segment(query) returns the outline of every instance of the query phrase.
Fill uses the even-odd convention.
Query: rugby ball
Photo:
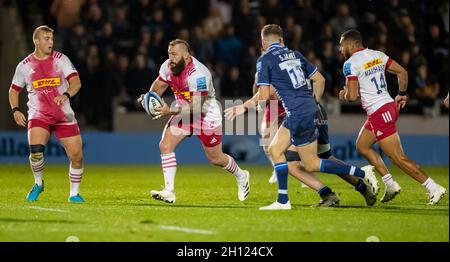
[[[153,117],[155,116],[155,109],[160,108],[163,106],[163,101],[161,97],[156,93],[152,91],[149,91],[149,92],[145,94],[143,99],[141,103],[142,103],[142,106],[149,115]]]

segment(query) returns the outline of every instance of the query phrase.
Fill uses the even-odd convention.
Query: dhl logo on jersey
[[[61,79],[59,78],[46,78],[42,79],[36,80],[32,82],[33,87],[36,89],[44,87],[49,87],[60,86],[61,84]]]
[[[189,100],[191,98],[191,94],[190,91],[187,91],[183,92],[173,92],[178,96],[184,97],[185,100]]]
[[[381,58],[377,58],[377,59],[372,60],[366,63],[364,63],[364,69],[366,70],[378,65],[383,63]]]

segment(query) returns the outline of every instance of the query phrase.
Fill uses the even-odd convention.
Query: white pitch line
[[[48,208],[44,208],[35,206],[31,206],[27,208],[39,210],[45,211],[56,212],[64,213],[69,211],[65,210],[57,209]]]
[[[187,233],[193,233],[198,234],[211,235],[215,234],[213,231],[197,229],[186,228],[174,226],[160,226],[160,228],[166,230],[179,231]]]

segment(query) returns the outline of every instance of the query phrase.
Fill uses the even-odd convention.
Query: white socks
[[[422,186],[426,187],[429,192],[430,192],[434,191],[437,187],[437,185],[430,176],[422,185]]]
[[[245,180],[245,173],[240,168],[232,157],[227,155],[229,159],[227,166],[222,169],[226,170],[235,175],[238,181],[243,181],[244,178]]]
[[[383,176],[382,179],[386,187],[394,186],[393,185],[394,181],[391,174],[387,174]]]
[[[165,190],[169,191],[174,192],[174,183],[176,171],[176,166],[177,166],[175,153],[171,153],[167,154],[161,155],[162,167],[164,176],[165,184]]]
[[[79,193],[79,188],[82,178],[84,168],[77,169],[70,167],[69,177],[70,179],[70,197],[75,196]]]
[[[29,160],[34,178],[35,180],[35,184],[42,186],[42,181],[44,165],[44,158],[40,159],[42,160],[36,162],[32,161],[32,159],[30,156]]]

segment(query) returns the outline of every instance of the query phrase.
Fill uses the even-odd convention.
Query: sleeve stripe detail
[[[161,77],[162,76],[158,76],[158,80],[159,80],[167,84],[169,84],[169,82]]]
[[[270,85],[270,83],[266,83],[260,82],[255,84],[258,86],[265,85]]]
[[[13,89],[18,92],[21,92],[23,88],[17,85],[13,84],[12,85],[11,83],[10,88]]]
[[[314,71],[310,74],[309,74],[308,78],[309,78],[313,75],[318,71],[318,70],[317,66]]]
[[[358,77],[356,76],[347,76],[346,79],[348,81],[358,81]]]
[[[74,77],[79,75],[78,72],[74,72],[72,73],[66,77],[67,81],[71,81],[69,80]]]
[[[393,61],[391,58],[389,58],[386,64],[386,69],[390,69],[389,68]]]

